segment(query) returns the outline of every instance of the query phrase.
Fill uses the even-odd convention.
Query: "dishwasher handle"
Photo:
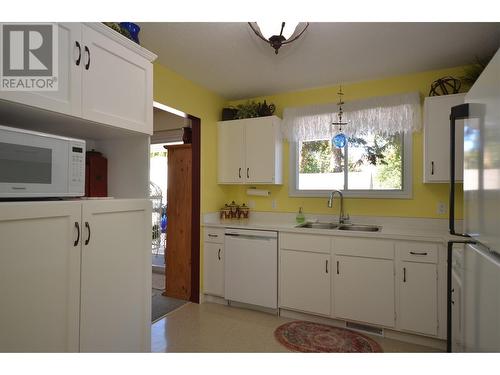
[[[255,240],[276,240],[276,237],[271,237],[255,235],[240,234],[234,233],[226,233],[225,236],[232,237],[236,239]]]

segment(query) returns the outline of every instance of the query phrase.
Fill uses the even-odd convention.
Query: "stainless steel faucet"
[[[334,194],[337,192],[340,198],[340,203],[339,220],[339,224],[343,224],[349,221],[349,216],[344,216],[343,197],[343,195],[341,191],[337,190],[334,190],[330,192],[330,193],[328,201],[328,207],[331,208],[333,207]]]

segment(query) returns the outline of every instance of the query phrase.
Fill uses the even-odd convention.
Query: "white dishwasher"
[[[278,276],[277,263],[278,254],[277,249],[277,232],[233,229],[226,229],[225,234],[225,299],[270,308],[277,309],[277,280]]]

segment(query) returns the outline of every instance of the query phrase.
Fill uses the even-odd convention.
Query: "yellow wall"
[[[436,211],[438,202],[443,202],[448,206],[448,184],[423,184],[423,152],[422,131],[413,135],[413,155],[412,159],[413,189],[412,199],[365,199],[345,198],[345,210],[351,215],[407,216],[416,217],[447,218],[447,214],[438,215]],[[464,72],[461,67],[419,73],[376,80],[348,84],[344,84],[345,101],[401,93],[419,91],[422,98],[428,95],[430,85],[435,79],[448,75],[459,76]],[[332,210],[327,208],[326,199],[322,198],[288,197],[288,177],[289,173],[288,144],[284,145],[284,184],[280,186],[266,186],[271,192],[271,197],[250,197],[245,194],[246,186],[235,186],[229,187],[227,201],[234,199],[240,203],[254,200],[258,211],[277,211],[296,212],[301,205],[306,213],[337,213],[337,207]],[[276,114],[281,117],[284,108],[289,107],[335,102],[337,97],[338,86],[330,86],[294,92],[288,92],[252,99],[259,100],[266,99],[268,104],[273,103],[277,106]],[[462,217],[462,185],[457,188],[457,217]],[[236,105],[247,100],[227,102],[226,105]],[[277,204],[276,209],[272,209],[272,200],[276,200]]]
[[[186,79],[165,67],[157,63],[154,66],[154,100],[161,103],[197,117],[201,118],[201,212],[204,213],[218,210],[226,200],[229,188],[217,185],[216,179],[217,151],[216,147],[217,139],[217,130],[216,123],[220,119],[221,109],[225,101],[222,97]]]

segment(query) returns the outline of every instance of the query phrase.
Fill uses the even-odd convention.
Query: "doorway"
[[[165,315],[188,301],[199,302],[200,225],[199,221],[200,213],[200,127],[201,123],[198,118],[188,115],[166,106],[155,102],[154,113],[154,133],[151,138],[150,155],[150,196],[152,203],[152,293],[153,297],[152,314],[152,321],[159,320]],[[187,200],[186,207],[190,207],[189,211],[176,209],[169,213],[168,204],[169,196],[174,206],[178,205],[178,201],[182,197],[176,195],[176,181],[180,184],[178,169],[183,167],[178,166],[173,149],[169,168],[168,148],[184,144],[191,149],[189,175],[185,176],[192,187],[191,194],[182,198]],[[189,278],[189,292],[180,296],[175,292],[178,280]],[[173,220],[174,226],[181,222],[187,223],[181,231],[189,236],[189,244],[178,237],[178,228],[169,228],[169,219]],[[169,185],[171,190],[169,195]]]

